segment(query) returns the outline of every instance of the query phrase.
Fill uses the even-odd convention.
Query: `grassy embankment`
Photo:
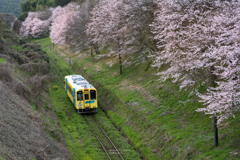
[[[44,78],[48,79],[49,68],[48,61],[48,56],[41,50],[41,46],[31,42],[27,39],[21,39],[11,31],[5,23],[0,18],[0,86],[1,90],[0,101],[0,145],[1,143],[0,152],[0,159],[61,159],[72,158],[65,146],[61,130],[57,124],[58,119],[51,104],[49,102],[48,91],[44,89],[46,86],[41,79]]]
[[[69,53],[65,50],[57,49],[63,58],[70,58],[74,59],[74,64],[73,69],[75,74],[81,74],[93,84],[98,89],[100,101],[100,106],[107,114],[112,121],[118,128],[128,139],[131,143],[142,155],[145,159],[234,159],[238,159],[240,154],[240,141],[239,137],[240,133],[239,122],[239,118],[229,118],[229,120],[219,126],[219,147],[215,148],[214,144],[213,123],[209,116],[195,111],[198,108],[203,107],[203,105],[197,101],[197,97],[191,92],[193,88],[186,90],[180,91],[178,85],[173,83],[169,80],[163,83],[158,82],[158,77],[153,74],[157,72],[155,68],[150,67],[151,63],[149,58],[146,63],[141,63],[123,67],[123,75],[119,76],[119,65],[116,64],[111,67],[106,64],[112,61],[109,57],[104,57],[97,59],[90,57],[89,51],[76,55]],[[200,85],[195,87],[198,91],[202,93],[206,92],[206,86]],[[39,42],[42,46],[51,45],[47,37]],[[107,53],[108,49],[103,47],[101,54]],[[237,112],[236,117],[240,116]],[[64,59],[61,60],[64,64]]]
[[[55,80],[52,87],[50,90],[50,96],[53,104],[55,108],[57,114],[60,121],[60,125],[63,131],[65,136],[65,140],[72,155],[74,159],[84,159],[88,160],[93,159],[97,160],[102,159],[107,159],[107,158],[100,145],[89,127],[85,122],[84,117],[76,113],[76,112],[69,98],[67,97],[63,88],[58,80]],[[109,136],[113,141],[125,159],[140,159],[139,155],[131,146],[127,141],[114,126],[110,120],[106,117],[105,113],[98,109],[98,113],[94,117],[99,121],[103,128]],[[37,40],[40,45],[41,43],[43,50],[47,51],[50,56],[56,53],[50,49],[51,45],[48,40],[44,39],[42,40]],[[69,68],[63,59],[59,59],[64,66]],[[64,68],[60,68],[60,70],[64,71]]]

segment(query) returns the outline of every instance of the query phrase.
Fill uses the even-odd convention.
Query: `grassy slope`
[[[54,106],[59,119],[60,119],[60,125],[64,133],[66,142],[71,153],[74,159],[78,160],[79,159],[88,160],[95,159],[93,160],[107,159],[106,155],[102,150],[100,145],[87,124],[81,122],[85,122],[84,117],[76,113],[76,112],[70,100],[66,95],[64,90],[59,82],[55,81],[50,91],[51,97],[52,102]],[[107,133],[121,153],[126,160],[141,159],[139,155],[128,143],[117,130],[112,123],[101,110],[98,110],[98,114],[95,115],[95,118],[99,121],[103,128]],[[55,53],[54,51],[50,49],[51,45],[47,39],[38,41],[42,46],[44,50],[48,52],[49,56]],[[63,65],[67,66],[63,59],[59,59]],[[64,70],[62,67],[60,70]]]
[[[22,66],[17,62],[20,62],[26,65],[44,61],[42,60],[45,55],[40,46],[23,39],[20,39],[9,30],[6,24],[0,21],[0,55],[7,58],[0,58],[0,75],[1,91],[0,102],[4,102],[4,105],[0,105],[0,124],[0,131],[5,131],[0,133],[0,145],[1,143],[0,152],[0,159],[35,159],[33,158],[42,159],[67,158],[71,159],[71,157],[67,150],[65,143],[62,137],[62,132],[57,124],[58,120],[53,108],[51,108],[49,101],[48,93],[42,90],[42,94],[38,97],[38,102],[34,97],[34,93],[31,89],[30,85],[27,83],[29,79],[38,73],[41,74],[39,70],[35,73],[31,73],[21,68]],[[32,59],[28,59],[26,53],[28,52],[36,55]],[[7,112],[4,111],[4,107],[8,108]],[[5,94],[9,98],[3,98]]]
[[[122,76],[119,75],[119,67],[117,63],[111,67],[105,64],[111,60],[106,58],[95,59],[91,58],[89,54],[83,53],[80,55],[64,55],[67,57],[71,56],[74,60],[75,64],[74,68],[76,73],[83,74],[94,86],[98,88],[100,96],[100,106],[114,123],[123,133],[140,153],[147,159],[235,159],[239,159],[240,145],[240,129],[237,127],[239,123],[239,118],[235,119],[231,118],[223,124],[219,126],[219,139],[220,145],[216,149],[214,145],[214,140],[212,119],[207,115],[194,111],[203,105],[197,102],[197,97],[192,94],[190,89],[185,91],[179,91],[178,85],[168,81],[161,83],[157,81],[158,77],[153,75],[157,70],[150,67],[151,62],[149,59],[146,63],[124,67]],[[202,86],[197,87],[200,92],[204,92],[207,87]],[[50,44],[49,39],[43,39],[41,43]],[[108,52],[104,48],[101,53]],[[83,68],[88,72],[83,72]],[[236,117],[240,116],[239,112]]]

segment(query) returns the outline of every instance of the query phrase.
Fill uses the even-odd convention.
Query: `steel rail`
[[[86,117],[85,116],[84,114],[85,121],[86,121],[88,125],[91,129],[97,139],[101,145],[107,156],[108,156],[109,160],[111,160],[111,159],[105,148],[102,143],[98,137],[89,123]]]
[[[51,63],[53,64],[58,71],[62,76],[63,78],[64,76],[63,75],[57,67],[53,61]]]
[[[97,123],[99,127],[108,139],[114,148],[117,152],[121,158],[123,160],[124,160],[124,159],[114,144],[111,140],[106,133],[102,128],[98,122],[96,120],[92,114],[92,117],[96,123]]]
[[[52,69],[53,71],[57,76],[57,77],[61,83],[64,89],[64,85],[61,80],[57,74],[54,69]]]
[[[67,70],[67,68],[61,64],[57,58],[53,55],[51,54],[52,57],[56,60],[57,60],[60,65],[70,74],[71,74],[69,70]]]

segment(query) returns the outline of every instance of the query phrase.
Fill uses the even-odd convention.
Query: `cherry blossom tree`
[[[132,55],[136,53],[141,53],[141,56],[136,56],[139,58],[145,62],[145,53],[150,52],[156,50],[156,46],[154,43],[153,35],[150,26],[148,25],[152,23],[154,17],[155,3],[151,0],[136,0],[128,1],[124,0],[118,1],[111,1],[105,0],[100,2],[93,10],[91,16],[90,22],[87,27],[87,31],[89,38],[93,44],[111,44],[111,53],[105,56],[116,55],[119,57],[120,69],[120,75],[122,72],[121,70],[122,66],[122,57],[128,55]],[[128,59],[126,57],[123,64],[126,64]],[[131,56],[134,57],[134,62],[138,61],[135,56]]]
[[[73,20],[69,25],[71,29],[68,34],[69,35],[68,38],[69,45],[75,50],[82,51],[86,49],[89,45],[88,36],[87,38],[86,29],[86,25],[88,22],[90,18],[90,12],[93,8],[96,2],[96,0],[92,0],[90,1],[86,1],[86,2],[81,4],[79,8],[75,17],[73,17]],[[95,50],[98,51],[96,47],[95,46]],[[73,33],[72,31],[74,30],[75,32]]]
[[[163,1],[159,1],[158,4],[159,9],[155,12],[156,16],[154,23],[152,24],[153,28],[153,33],[157,34],[154,38],[158,40],[158,47],[161,51],[157,53],[155,57],[154,66],[159,68],[165,65],[170,65],[168,69],[162,72],[159,72],[158,75],[161,75],[161,80],[165,80],[171,78],[175,81],[181,81],[182,83],[180,87],[182,88],[189,85],[192,85],[201,80],[206,79],[206,75],[202,69],[210,66],[211,65],[209,57],[205,56],[207,54],[211,51],[211,47],[214,41],[213,32],[215,30],[212,26],[212,18],[217,9],[214,2],[209,1],[205,0],[193,1],[181,0],[173,1],[175,0]]]
[[[70,29],[69,24],[72,20],[72,18],[76,16],[76,14],[77,8],[80,6],[76,6],[72,4],[70,4],[66,6],[62,8],[63,7],[57,7],[53,12],[53,14],[51,18],[53,20],[52,25],[50,29],[51,30],[50,35],[50,36],[52,43],[56,44],[63,45],[67,44],[67,33]]]
[[[50,8],[45,11],[39,12],[30,12],[29,11],[28,16],[22,24],[22,26],[20,30],[20,34],[21,34],[26,37],[30,36],[34,38],[38,38],[42,35],[46,34],[48,32],[49,28],[51,22],[49,18],[51,16],[53,9],[54,8]]]
[[[91,13],[91,16],[90,21],[87,25],[87,29],[86,31],[90,39],[91,43],[96,44],[111,44],[113,49],[111,53],[108,55],[118,55],[119,59],[120,69],[120,74],[122,74],[122,56],[128,52],[128,48],[125,47],[125,45],[121,45],[126,42],[128,33],[129,33],[127,27],[123,24],[127,23],[123,16],[125,13],[127,5],[122,1],[124,0],[115,0],[109,1],[105,0],[107,1],[101,1],[96,5]]]
[[[67,6],[63,7],[58,7],[54,10],[51,18],[53,21],[51,28],[50,37],[53,43],[61,45],[67,45],[72,48],[70,49],[76,50],[79,52],[85,49],[88,44],[88,38],[85,31],[86,29],[86,25],[89,19],[90,18],[89,13],[95,3],[95,1],[86,1],[86,2],[80,5],[79,5],[75,3],[69,3]]]
[[[133,1],[129,1],[125,2],[128,6],[124,16],[127,22],[125,25],[130,31],[130,36],[134,38],[134,41],[130,44],[128,45],[134,46],[134,50],[131,51],[132,55],[134,52],[139,53],[142,55],[138,57],[142,59],[143,63],[144,62],[146,57],[144,53],[149,52],[151,53],[157,50],[156,43],[156,42],[152,33],[151,30],[150,24],[153,22],[154,18],[154,12],[156,9],[156,3],[152,0],[131,0]]]
[[[154,66],[159,68],[163,66],[168,66],[167,70],[158,73],[163,81],[169,78],[181,82],[180,88],[195,84],[197,82],[201,82],[209,79],[208,76],[217,78],[211,78],[211,84],[213,84],[208,90],[207,95],[198,94],[202,102],[205,102],[206,107],[196,111],[203,111],[208,114],[218,113],[218,123],[220,123],[234,113],[234,111],[239,111],[239,77],[239,18],[239,2],[200,0],[196,1],[186,0],[166,0],[164,1],[157,1],[159,9],[155,13],[156,17],[154,22],[152,25],[156,40],[158,40],[158,47],[160,51],[155,56]],[[209,70],[211,72],[205,72]]]
[[[214,21],[213,26],[216,30],[215,45],[210,56],[215,60],[214,66],[215,70],[212,72],[219,78],[216,82],[217,85],[208,89],[207,95],[198,94],[202,98],[202,102],[205,102],[206,108],[201,108],[196,111],[203,111],[207,114],[211,114],[218,113],[218,124],[227,119],[231,116],[235,117],[234,113],[237,111],[240,111],[240,15],[240,2],[233,2],[231,3],[222,3],[222,10],[220,14],[215,16],[213,20]]]

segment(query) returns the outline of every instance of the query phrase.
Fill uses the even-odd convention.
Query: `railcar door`
[[[77,92],[77,98],[78,104],[77,109],[82,109],[82,106],[84,109],[83,96],[83,92],[81,90]]]
[[[86,89],[84,91],[84,101],[85,109],[90,109],[90,105],[89,100],[90,100],[89,91],[90,90]]]

